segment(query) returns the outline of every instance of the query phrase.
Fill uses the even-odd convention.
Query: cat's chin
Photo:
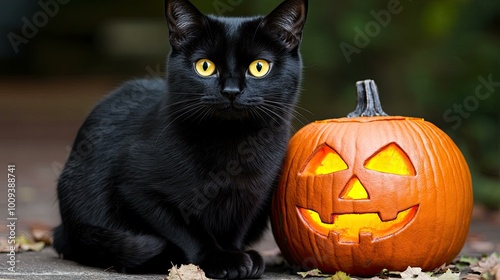
[[[212,116],[222,120],[252,120],[256,118],[257,117],[255,113],[252,113],[252,110],[250,106],[236,106],[232,105],[226,106],[217,106],[217,108],[214,108],[212,104]]]
[[[261,98],[253,100],[248,100],[244,103],[238,100],[233,102],[210,99],[204,100],[208,110],[211,113],[212,117],[222,120],[254,120],[258,119],[261,114],[258,113],[257,105],[261,105],[263,100]]]

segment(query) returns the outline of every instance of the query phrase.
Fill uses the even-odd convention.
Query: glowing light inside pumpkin
[[[359,243],[361,234],[371,236],[372,240],[375,240],[389,236],[401,230],[415,217],[419,205],[416,205],[398,213],[395,219],[387,221],[382,221],[378,213],[357,213],[335,214],[331,214],[331,221],[327,222],[322,221],[319,214],[315,211],[299,207],[297,208],[302,221],[313,230],[326,237],[333,232],[338,238],[340,243]],[[366,161],[364,165],[367,169],[379,172],[398,175],[411,176],[416,175],[415,169],[406,153],[396,143],[391,143],[378,151]],[[324,175],[348,169],[348,166],[338,153],[326,144],[322,144],[314,153],[301,173],[309,176]],[[370,200],[369,193],[355,175],[348,183],[340,195],[340,198],[344,200]]]
[[[359,243],[359,237],[360,233],[370,233],[373,241],[381,238],[386,237],[399,231],[407,225],[415,216],[418,209],[418,204],[406,210],[399,212],[396,218],[390,221],[382,221],[377,213],[351,214],[332,214],[332,223],[326,223],[322,221],[318,213],[312,210],[298,207],[299,215],[305,223],[307,225],[313,230],[326,237],[332,232],[337,233],[339,237],[339,243]]]
[[[348,169],[348,166],[338,153],[331,148],[325,145],[323,145],[315,152],[313,156],[310,160],[307,165],[301,173],[302,174],[311,176],[312,175],[324,175]]]
[[[358,200],[369,199],[369,196],[366,190],[361,183],[358,178],[354,177],[354,178],[350,180],[340,197],[343,199],[352,200]]]
[[[366,161],[365,166],[367,169],[384,173],[394,174],[398,175],[415,176],[416,174],[415,169],[413,165],[408,157],[405,153],[399,146],[394,143],[393,142],[379,151],[373,156]]]

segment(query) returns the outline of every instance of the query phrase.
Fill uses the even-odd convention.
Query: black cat
[[[58,194],[62,224],[54,231],[54,247],[62,257],[92,266],[111,267],[130,273],[164,273],[174,264],[195,263],[211,278],[258,278],[265,271],[262,257],[256,251],[245,251],[245,246],[258,239],[266,228],[271,195],[281,167],[290,134],[291,120],[298,94],[302,68],[299,47],[307,13],[307,0],[286,0],[266,17],[230,18],[203,15],[187,0],[166,0],[166,12],[172,49],[168,59],[166,79],[129,81],[97,105],[79,130],[71,153],[58,183]]]

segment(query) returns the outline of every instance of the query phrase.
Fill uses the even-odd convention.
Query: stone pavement
[[[40,254],[32,252],[19,254],[18,257],[20,261],[16,273],[7,272],[4,270],[0,270],[0,280],[20,279],[37,280],[64,280],[68,279],[75,280],[105,280],[109,279],[126,280],[142,279],[149,280],[163,280],[167,275],[125,275],[114,272],[104,271],[101,269],[80,266],[72,262],[58,259],[57,254],[51,248],[43,250]],[[301,277],[291,275],[283,269],[274,269],[274,272],[267,272],[262,279],[301,279]],[[4,261],[1,261],[1,265],[4,266]],[[194,280],[192,279],[184,279],[187,280]]]
[[[83,266],[73,262],[59,259],[53,248],[47,248],[40,252],[25,252],[17,254],[16,257],[19,261],[17,264],[15,274],[5,269],[7,258],[6,253],[0,254],[0,280],[22,279],[37,280],[61,280],[65,279],[78,280],[101,280],[112,279],[125,280],[142,279],[161,280],[165,279],[167,275],[126,275],[97,268]],[[281,264],[276,266],[269,266],[262,279],[301,279],[301,277],[291,274],[289,269],[285,266]],[[269,234],[260,245],[255,249],[262,251],[264,247],[275,246],[271,236]],[[186,280],[195,280],[193,279],[183,279]]]

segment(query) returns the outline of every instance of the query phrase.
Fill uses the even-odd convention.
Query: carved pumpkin
[[[431,270],[453,260],[463,247],[468,232],[473,204],[472,189],[470,172],[462,154],[450,138],[434,125],[419,118],[388,116],[382,111],[376,86],[373,81],[358,82],[358,108],[346,118],[317,121],[304,127],[291,139],[280,183],[273,197],[272,224],[276,241],[287,260],[298,269],[308,269],[317,268],[326,273],[341,271],[360,276],[375,275],[384,269],[403,271],[409,266],[421,267],[425,270]]]

